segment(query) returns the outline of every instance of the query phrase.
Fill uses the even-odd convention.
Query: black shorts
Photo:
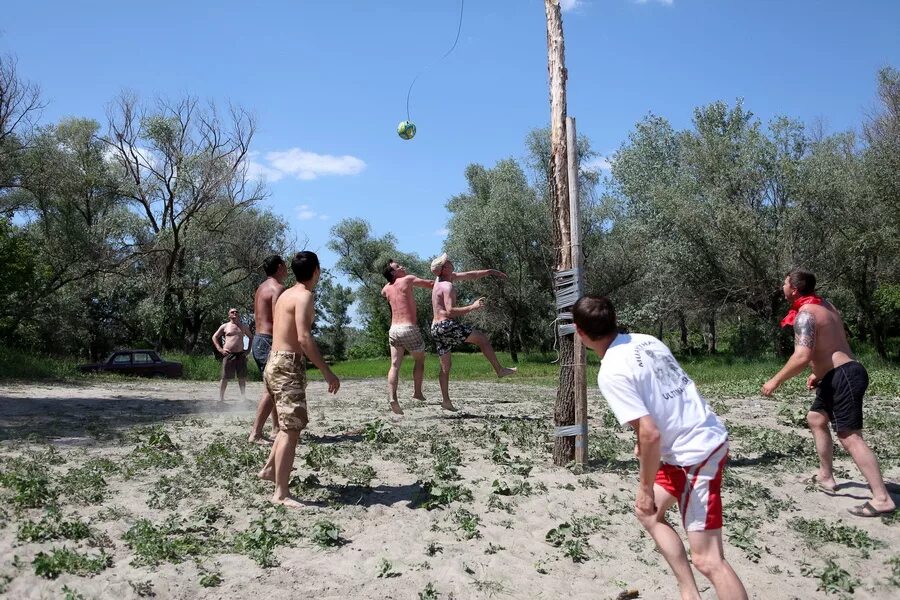
[[[435,342],[438,355],[441,356],[450,353],[453,347],[462,344],[471,334],[474,329],[453,319],[448,319],[431,324],[431,335]]]
[[[257,334],[254,338],[251,350],[251,354],[261,373],[265,370],[266,365],[272,346],[272,336],[267,334]]]
[[[866,370],[858,361],[851,361],[829,371],[820,381],[817,388],[816,397],[810,410],[827,414],[835,431],[839,433],[861,430],[863,426],[863,397],[869,383],[869,378]]]

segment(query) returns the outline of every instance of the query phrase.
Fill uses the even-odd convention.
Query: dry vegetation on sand
[[[214,403],[214,385],[178,382],[114,382],[95,385],[1,385],[0,400],[0,595],[12,598],[287,598],[299,595],[315,598],[620,598],[635,590],[643,598],[673,598],[675,582],[631,513],[636,474],[630,433],[621,431],[599,397],[591,392],[591,467],[584,473],[552,467],[549,457],[553,389],[490,383],[453,383],[460,413],[441,415],[436,386],[426,384],[427,404],[404,400],[405,418],[388,419],[383,380],[345,382],[337,399],[325,398],[321,382],[310,384],[310,431],[302,437],[291,487],[306,507],[290,513],[269,503],[271,488],[255,478],[267,450],[246,442],[253,406]],[[841,487],[832,498],[805,481],[817,464],[811,439],[801,420],[808,398],[774,402],[756,397],[713,398],[731,433],[732,455],[724,490],[726,552],[753,597],[772,599],[827,597],[893,598],[900,592],[900,518],[857,519],[845,511],[869,494],[846,454],[837,453]],[[900,397],[875,396],[867,401],[867,438],[874,444],[889,482],[900,478]],[[258,398],[259,383],[247,395]],[[704,597],[714,597],[704,581]]]

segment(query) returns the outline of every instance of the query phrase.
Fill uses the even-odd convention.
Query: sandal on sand
[[[877,517],[887,515],[893,513],[896,509],[896,507],[888,510],[877,510],[871,503],[867,501],[864,504],[848,509],[848,512],[854,516],[871,518],[872,517]]]
[[[825,485],[818,479],[817,475],[812,475],[809,481],[812,484],[820,491],[828,495],[834,495],[837,489],[838,485],[830,487]]]

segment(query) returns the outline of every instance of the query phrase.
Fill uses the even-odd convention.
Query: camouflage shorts
[[[304,358],[300,353],[277,351],[271,351],[264,373],[264,382],[273,399],[278,415],[279,426],[282,431],[299,431],[303,429],[308,421],[305,387],[307,383]]]

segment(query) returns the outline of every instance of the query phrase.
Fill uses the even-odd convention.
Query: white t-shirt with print
[[[653,419],[660,433],[662,461],[670,464],[688,466],[700,463],[728,437],[725,427],[698,392],[696,386],[679,365],[667,346],[653,336],[641,334],[619,334],[604,355],[598,375],[598,386],[619,422],[623,424],[648,415]]]

